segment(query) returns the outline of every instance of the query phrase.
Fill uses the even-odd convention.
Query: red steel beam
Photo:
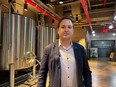
[[[91,31],[93,31],[91,22],[88,11],[85,1],[86,0],[80,0],[81,3],[84,10],[84,12],[88,21]]]
[[[38,10],[45,15],[49,16],[51,18],[57,22],[60,21],[55,17],[54,16],[54,15],[50,13],[41,7],[31,0],[25,0],[26,2]]]

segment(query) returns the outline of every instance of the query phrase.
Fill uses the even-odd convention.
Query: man
[[[46,83],[46,81],[47,73],[49,72],[50,83],[49,86],[52,87],[92,87],[91,76],[91,72],[88,63],[87,59],[86,54],[83,47],[80,45],[76,43],[71,40],[73,34],[74,26],[73,22],[71,18],[66,16],[61,19],[58,24],[58,28],[57,30],[59,37],[58,41],[55,42],[47,46],[44,50],[43,56],[39,73],[39,76],[38,87],[45,87]]]

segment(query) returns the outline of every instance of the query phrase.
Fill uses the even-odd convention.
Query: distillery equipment
[[[9,70],[9,64],[14,63],[15,69],[16,70],[21,69],[28,68],[32,66],[33,66],[35,57],[35,35],[36,33],[35,22],[34,20],[23,15],[17,14],[11,14],[11,15],[10,17],[8,13],[4,13],[2,14],[1,29],[1,35],[0,39],[1,44],[0,51],[0,70]]]

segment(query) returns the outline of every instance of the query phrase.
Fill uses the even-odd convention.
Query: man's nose
[[[65,31],[68,31],[69,30],[67,26],[65,29]]]

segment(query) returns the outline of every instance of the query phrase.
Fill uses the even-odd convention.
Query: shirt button
[[[69,70],[69,67],[68,68]]]
[[[69,79],[69,76],[68,77]]]

